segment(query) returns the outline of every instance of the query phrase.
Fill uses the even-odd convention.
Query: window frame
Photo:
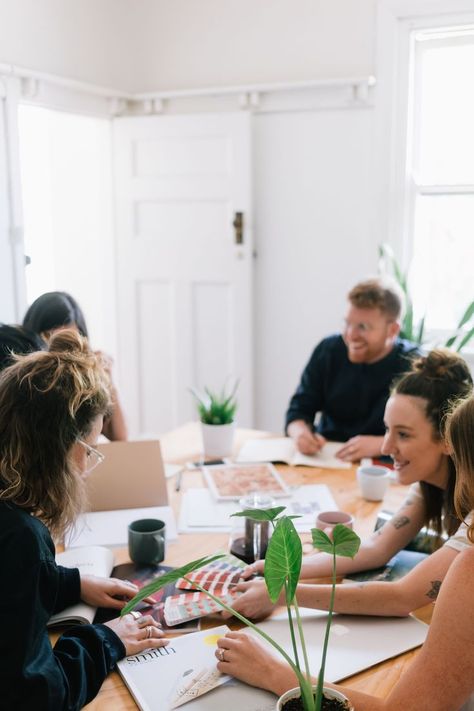
[[[447,194],[472,193],[471,186],[427,186],[420,183],[416,184],[408,170],[412,153],[416,148],[413,144],[408,130],[412,113],[413,99],[412,93],[415,83],[413,53],[416,32],[424,30],[440,30],[446,27],[474,25],[474,0],[379,0],[377,20],[376,74],[377,88],[375,119],[375,150],[374,167],[376,208],[375,223],[380,242],[386,242],[391,245],[403,268],[407,267],[412,258],[415,202],[417,194]],[[443,339],[444,332],[430,332],[434,338]]]

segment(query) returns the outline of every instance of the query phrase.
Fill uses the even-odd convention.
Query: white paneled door
[[[229,377],[240,377],[238,420],[244,426],[253,425],[252,253],[250,159],[250,116],[246,113],[232,114],[129,117],[114,119],[114,150],[116,206],[118,313],[121,389],[133,436],[158,434],[197,416],[188,386],[221,388]]]

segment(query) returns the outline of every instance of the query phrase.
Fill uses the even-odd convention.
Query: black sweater
[[[372,364],[353,363],[348,359],[346,347],[342,335],[327,337],[317,346],[303,372],[300,383],[290,402],[286,417],[286,428],[291,421],[302,419],[313,427],[316,413],[321,412],[321,418],[316,430],[329,440],[344,441],[356,435],[384,435],[383,415],[391,384],[397,376],[409,369],[410,359],[419,354],[416,346],[408,341],[397,339],[393,348],[387,356]]]
[[[46,527],[37,519],[13,504],[0,501],[0,568],[2,581],[0,603],[0,710],[5,711],[23,711],[34,709],[38,711],[74,711],[83,707],[97,694],[105,677],[125,654],[125,649],[121,641],[110,628],[102,625],[84,625],[69,630],[60,637],[53,650],[50,644],[46,625],[51,615],[80,600],[80,578],[78,570],[57,566],[54,557],[54,544]]]

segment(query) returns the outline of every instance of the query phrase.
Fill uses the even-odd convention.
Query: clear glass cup
[[[236,517],[232,519],[233,523],[230,540],[230,552],[237,557],[249,564],[264,558],[267,550],[269,539],[273,530],[269,521],[255,521],[247,517]],[[239,504],[241,510],[256,509],[267,509],[275,506],[275,502],[273,498],[265,493],[254,492],[240,499]]]

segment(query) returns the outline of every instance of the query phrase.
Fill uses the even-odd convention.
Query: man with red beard
[[[391,384],[395,378],[409,368],[411,358],[418,354],[417,346],[399,338],[402,298],[395,284],[379,278],[359,282],[348,294],[348,305],[344,321],[343,333],[326,338],[318,344],[303,372],[300,383],[290,402],[286,415],[286,431],[303,454],[312,455],[319,451],[327,440],[341,441],[345,443],[337,455],[347,462],[380,455],[384,431],[383,415]],[[316,427],[314,418],[318,412],[321,416]]]

